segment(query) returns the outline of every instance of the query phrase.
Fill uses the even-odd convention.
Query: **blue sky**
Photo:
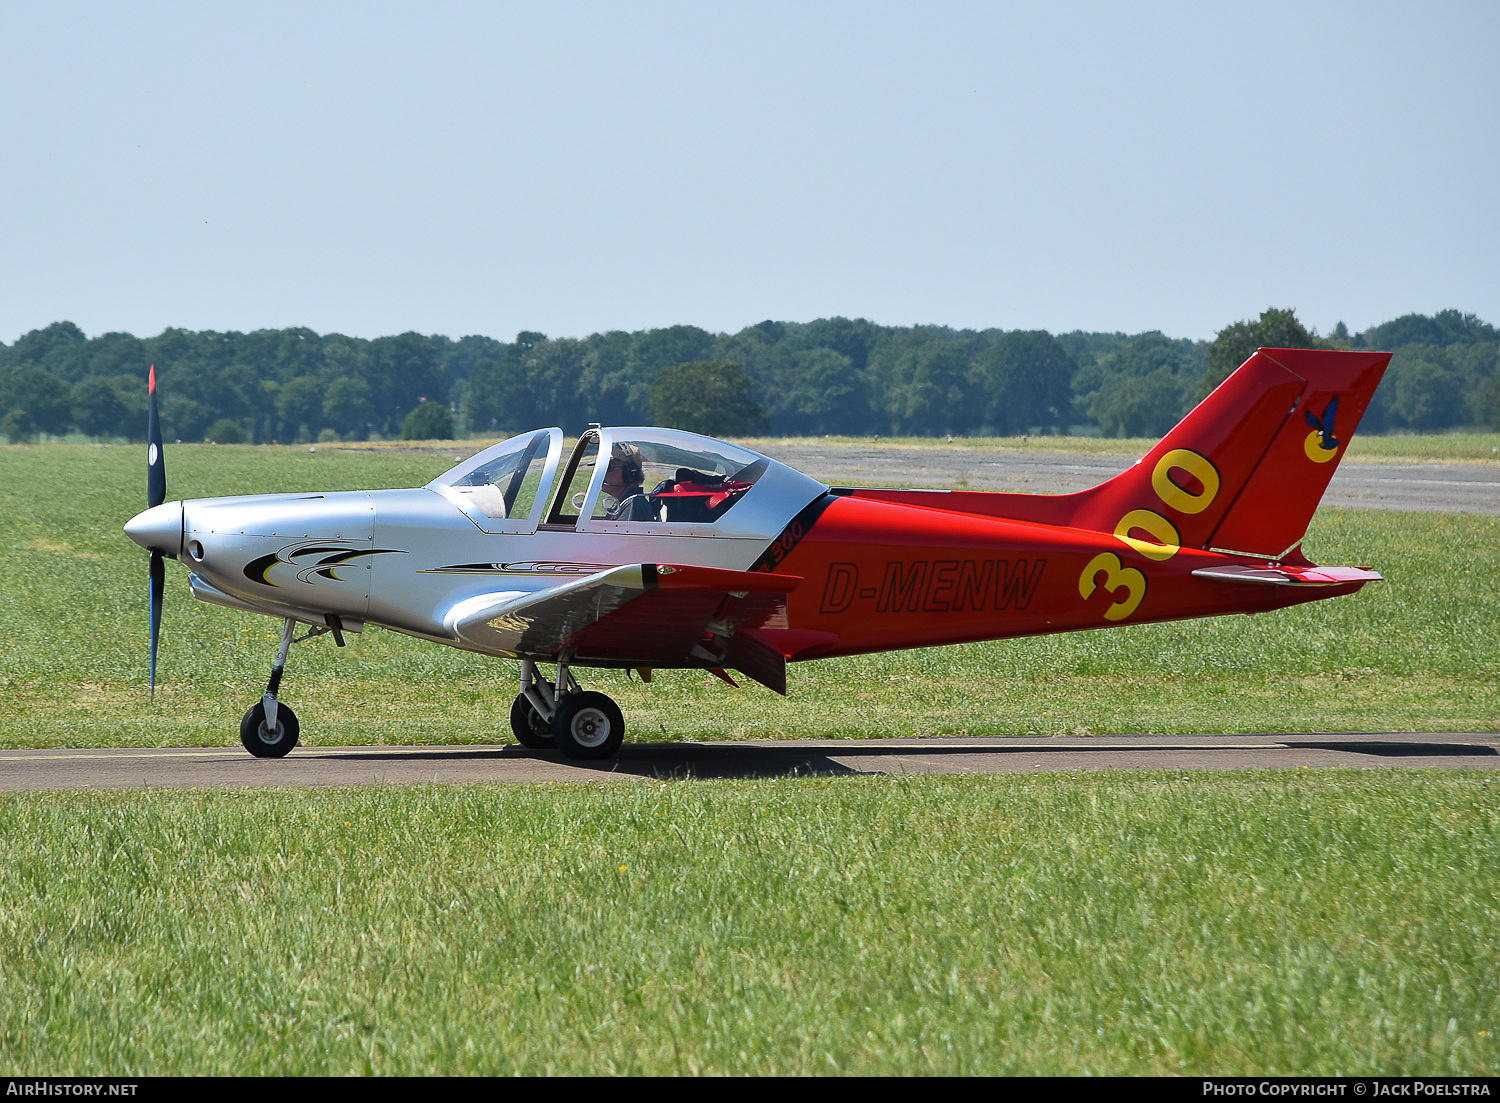
[[[769,3],[79,4],[0,0],[0,341],[64,318],[90,333],[304,326],[366,337],[409,331],[508,338],[525,328],[560,337],[688,323],[728,332],[759,321],[859,315],[886,324],[1165,332],[1198,339],[1268,306],[1289,306],[1319,332],[1453,307],[1500,325],[1500,3]]]

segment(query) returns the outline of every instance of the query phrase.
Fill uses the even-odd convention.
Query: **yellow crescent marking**
[[[1304,449],[1309,459],[1319,463],[1327,462],[1335,457],[1338,453],[1338,448],[1326,449],[1321,444],[1322,435],[1317,429],[1307,435],[1304,442]]]

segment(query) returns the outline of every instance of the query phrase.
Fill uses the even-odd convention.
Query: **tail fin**
[[[1279,559],[1300,542],[1390,359],[1389,353],[1263,348],[1258,350],[1133,467],[1090,491],[1074,496],[1073,526],[1115,532],[1149,554],[1153,545],[1174,544]]]

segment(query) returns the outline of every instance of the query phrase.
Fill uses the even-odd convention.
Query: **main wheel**
[[[541,716],[524,694],[519,694],[513,703],[510,713],[510,724],[513,733],[522,746],[532,749],[550,749],[555,746],[552,725]]]
[[[553,724],[553,730],[556,746],[571,758],[598,759],[612,757],[617,753],[624,736],[624,721],[620,709],[607,695],[597,692],[582,692],[566,696],[559,705]]]
[[[267,727],[264,702],[257,702],[244,716],[240,725],[240,734],[243,746],[254,756],[265,758],[284,757],[297,745],[300,732],[299,721],[292,709],[285,704],[278,702],[276,713],[277,721],[275,729]]]

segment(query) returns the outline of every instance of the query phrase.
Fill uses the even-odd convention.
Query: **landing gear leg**
[[[603,759],[616,755],[623,739],[624,725],[622,713],[613,700],[603,693],[580,691],[568,670],[566,662],[558,663],[558,686],[569,686],[569,692],[559,694],[556,709],[551,723],[555,744],[567,757],[583,759]]]
[[[512,704],[511,729],[523,746],[534,749],[559,748],[567,757],[586,759],[608,758],[617,754],[624,735],[623,715],[617,705],[606,694],[582,691],[564,660],[559,662],[556,683],[550,682],[539,676],[535,662],[526,659],[522,664],[521,692]]]
[[[523,746],[532,749],[552,749],[555,745],[552,730],[552,717],[555,713],[557,698],[555,684],[539,677],[535,662],[524,659],[521,674],[521,690],[512,705],[510,719],[512,732]]]
[[[290,707],[279,703],[277,696],[289,649],[294,639],[296,620],[287,617],[266,690],[259,702],[247,711],[241,722],[240,731],[242,743],[251,754],[257,757],[283,757],[296,746],[300,731],[298,720]]]
[[[241,718],[240,733],[242,744],[255,757],[284,757],[297,745],[301,727],[293,710],[277,698],[290,646],[295,642],[299,642],[332,632],[338,646],[344,646],[342,623],[338,618],[330,615],[326,626],[311,625],[307,634],[299,638],[295,636],[297,622],[293,617],[285,620],[281,639],[265,692],[260,700]]]

